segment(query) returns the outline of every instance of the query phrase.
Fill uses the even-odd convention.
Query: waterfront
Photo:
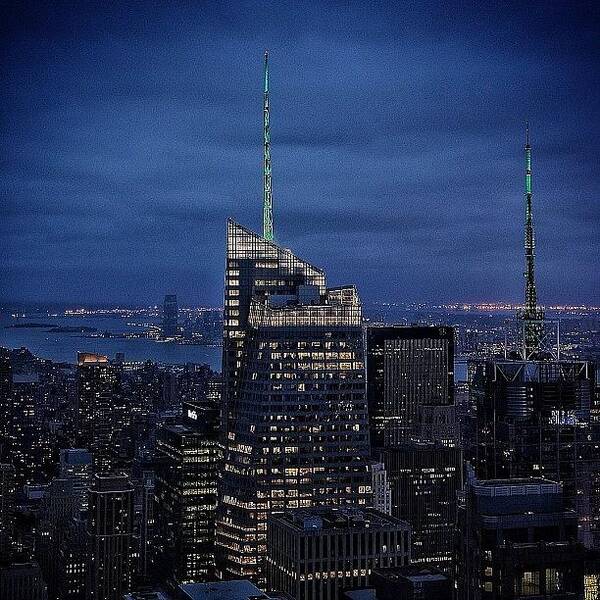
[[[40,313],[17,319],[6,313],[0,313],[0,346],[11,348],[25,347],[38,357],[59,362],[75,363],[77,352],[85,351],[103,354],[113,359],[118,352],[123,352],[127,361],[139,361],[150,360],[165,364],[204,363],[210,365],[212,369],[221,371],[221,347],[179,344],[172,342],[160,342],[145,338],[93,337],[88,334],[76,333],[50,332],[46,327],[9,327],[18,323],[30,323],[47,324],[53,327],[91,327],[96,329],[98,333],[108,331],[112,333],[141,333],[142,327],[128,324],[133,320],[116,317],[80,317],[50,316]]]

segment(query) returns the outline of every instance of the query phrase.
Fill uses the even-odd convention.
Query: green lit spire
[[[525,234],[524,239],[525,261],[525,307],[522,315],[525,322],[524,331],[524,358],[528,359],[536,355],[539,350],[543,325],[544,313],[543,309],[537,305],[537,296],[535,280],[535,238],[533,224],[532,199],[532,167],[529,125],[527,122],[526,129],[525,154]]]
[[[537,299],[535,281],[534,265],[535,251],[535,240],[533,227],[532,204],[532,189],[531,148],[529,136],[529,125],[527,122],[526,131],[525,156],[525,168],[526,172],[525,179],[525,203],[526,207],[525,224],[525,251],[526,267],[525,276],[526,280],[525,299],[525,314],[534,319],[537,314]]]
[[[271,159],[270,124],[269,83],[268,56],[268,51],[265,51],[264,60],[264,94],[263,117],[263,223],[263,237],[271,242],[274,238],[273,217],[272,182]]]

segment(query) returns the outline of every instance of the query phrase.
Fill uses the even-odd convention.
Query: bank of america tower
[[[224,380],[223,420],[225,459],[221,482],[217,529],[218,565],[224,578],[249,578],[260,584],[264,582],[263,560],[266,553],[267,519],[270,513],[320,505],[366,504],[370,496],[368,420],[364,373],[364,345],[361,325],[362,313],[358,294],[353,286],[327,289],[324,272],[302,260],[289,251],[231,221],[227,225],[227,259],[225,291],[223,366]]]

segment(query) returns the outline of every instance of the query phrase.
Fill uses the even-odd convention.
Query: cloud
[[[257,2],[150,4],[133,8],[107,3],[34,3],[9,6],[3,34],[2,159],[0,166],[0,249],[5,257],[0,272],[0,298],[51,301],[57,295],[79,301],[155,300],[165,285],[194,302],[221,302],[225,219],[230,216],[256,229],[261,225],[261,60],[265,46],[271,50],[273,171],[277,239],[327,270],[333,282],[357,282],[364,296],[383,299],[392,294],[406,299],[521,298],[523,121],[532,120],[538,275],[548,295],[543,301],[597,301],[598,285],[593,266],[599,262],[598,162],[600,155],[598,8],[589,4],[553,5],[537,11],[517,3],[453,7],[433,1],[411,8],[395,3],[309,5],[305,3]]]

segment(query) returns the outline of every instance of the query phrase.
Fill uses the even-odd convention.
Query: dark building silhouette
[[[75,490],[73,479],[54,478],[45,490],[38,516],[38,522],[36,530],[36,556],[47,584],[50,599],[61,599],[67,595],[60,587],[64,579],[60,562],[57,557],[67,542],[69,527],[72,520],[79,517],[81,506],[80,494]],[[84,557],[80,558],[84,561]]]
[[[86,528],[86,522],[81,518],[74,518],[68,524],[66,528],[62,533],[62,540],[57,553],[53,554],[51,558],[56,563],[54,567],[57,575],[56,585],[59,592],[57,596],[59,600],[83,600],[86,596],[87,576],[89,567],[88,558],[88,538]]]
[[[80,446],[91,450],[94,472],[101,472],[110,471],[114,463],[114,454],[112,443],[117,417],[115,407],[118,384],[118,377],[116,368],[111,364],[106,356],[92,353],[78,353],[77,382],[78,403],[77,420],[77,441]]]
[[[165,295],[163,309],[162,334],[164,338],[169,338],[177,336],[178,332],[178,304],[176,295]]]
[[[453,596],[452,579],[448,574],[436,569],[419,565],[408,565],[400,567],[380,569],[374,569],[371,576],[371,587],[375,589],[376,600],[452,600]]]
[[[270,588],[286,592],[297,600],[336,600],[344,589],[369,586],[372,570],[379,567],[396,567],[408,564],[410,557],[410,528],[407,523],[373,509],[331,508],[327,507],[303,510],[273,515],[269,518],[267,568],[268,584]]]
[[[455,447],[446,447],[432,443],[408,442],[395,447],[385,448],[380,454],[386,470],[392,498],[392,515],[409,523],[412,530],[412,561],[429,566],[436,566],[447,571],[451,570],[451,564],[454,556],[457,494],[463,488],[463,460],[462,449]]]
[[[79,499],[79,509],[83,511],[87,510],[88,504],[88,489],[91,483],[92,473],[92,454],[86,449],[76,448],[60,449],[59,462],[59,474],[61,478],[65,478],[73,481],[73,488]]]
[[[0,597],[3,600],[48,600],[47,591],[45,582],[43,578],[41,570],[38,564],[34,562],[24,562],[22,563],[14,563],[8,566],[0,566]]]
[[[590,364],[582,361],[534,361],[509,360],[505,361],[491,361],[481,365],[474,378],[473,391],[477,405],[477,416],[475,461],[477,478],[503,478],[544,477],[561,483],[567,506],[577,511],[580,522],[580,537],[587,545],[591,544],[590,523],[598,502],[594,487],[600,465],[598,426],[592,423],[590,410],[594,392],[594,371]]]
[[[450,327],[423,327],[411,326],[367,327],[367,370],[369,414],[372,444],[375,449],[410,439],[419,420],[419,409],[423,406],[447,407],[453,405],[454,365],[454,330]]]
[[[264,582],[263,560],[266,555],[267,517],[272,512],[322,505],[366,504],[371,498],[371,482],[367,467],[369,452],[361,305],[354,287],[326,289],[324,273],[295,256],[289,251],[230,221],[228,225],[223,361],[224,393],[225,464],[221,481],[217,533],[219,568],[227,578],[248,578],[257,583]]]
[[[87,600],[122,600],[124,593],[130,589],[132,573],[132,550],[134,489],[126,475],[95,474],[90,488],[89,511],[87,527],[88,545],[88,567]]]
[[[10,464],[0,464],[0,564],[6,564],[11,561],[13,554],[14,516],[16,489],[15,474],[14,466]]]
[[[584,587],[584,548],[577,541],[577,516],[573,511],[565,509],[561,486],[557,483],[542,479],[507,479],[503,480],[473,481],[467,488],[459,509],[458,529],[460,536],[458,547],[457,572],[459,600],[513,600],[531,597],[582,600]]]
[[[9,462],[9,451],[8,436],[10,432],[10,424],[12,397],[12,364],[10,352],[7,348],[0,347],[0,461]]]
[[[44,484],[50,479],[53,468],[52,446],[49,432],[43,425],[44,408],[43,395],[43,385],[37,373],[12,373],[12,381],[11,392],[5,405],[4,440],[4,444],[6,460],[14,465],[17,486]]]
[[[218,438],[218,410],[186,403],[184,407],[184,421],[166,425],[159,429],[157,437],[157,470],[155,483],[156,515],[158,531],[157,546],[158,553],[157,564],[164,579],[170,579],[182,583],[210,581],[215,578],[215,518],[217,503],[217,479],[222,456]]]
[[[156,553],[156,528],[157,509],[155,498],[155,475],[153,471],[144,471],[136,491],[137,498],[136,507],[136,520],[137,544],[138,550],[137,554],[136,581],[140,587],[155,579],[155,567],[153,559]]]

